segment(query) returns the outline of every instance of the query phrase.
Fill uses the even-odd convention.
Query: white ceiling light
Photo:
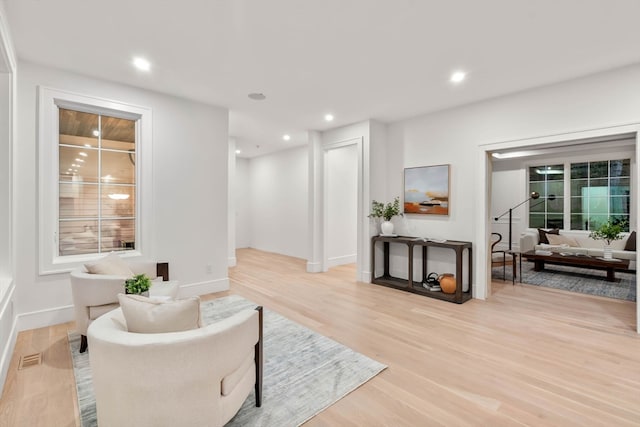
[[[133,65],[138,69],[146,72],[150,71],[151,65],[149,61],[141,57],[135,57],[133,61]]]
[[[90,149],[91,145],[92,144],[84,144],[85,147],[89,147]]]
[[[93,130],[92,134],[96,137],[98,137],[100,134],[99,130],[95,129],[97,130]]]
[[[291,139],[290,135],[286,134],[284,135],[283,136],[283,140],[288,141]]]
[[[324,120],[328,122],[330,122],[334,120],[334,116],[331,114],[327,114],[324,116]]]
[[[83,152],[81,152],[77,153],[81,156],[86,157],[88,156],[87,153]]]
[[[235,151],[236,154],[240,154],[241,152],[241,150],[237,149]]]
[[[466,76],[466,73],[462,71],[457,71],[453,73],[452,73],[450,78],[450,82],[455,83],[460,83],[465,80]]]
[[[85,160],[84,159],[76,158],[75,161],[81,162],[85,162]]]

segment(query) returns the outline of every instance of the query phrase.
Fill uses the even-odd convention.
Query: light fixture
[[[151,65],[149,61],[141,57],[135,57],[133,61],[133,65],[138,69],[146,72],[150,71]]]
[[[549,169],[536,169],[536,173],[542,175],[549,175],[558,174],[562,174],[565,172],[562,170],[555,170],[551,169],[547,168]]]
[[[117,193],[112,193],[108,195],[109,198],[115,200],[125,200],[129,198],[130,196],[129,194]]]
[[[283,140],[288,141],[291,139],[291,136],[287,134],[286,134],[284,135],[283,136]]]
[[[107,175],[103,177],[102,176],[102,180],[107,181],[109,181],[113,179],[111,175],[109,174]]]
[[[81,152],[77,153],[81,156],[86,157],[88,156],[87,153],[83,152]]]
[[[249,93],[248,96],[250,99],[258,101],[265,100],[266,98],[266,96],[262,93]]]
[[[462,71],[456,71],[450,75],[450,82],[455,83],[461,83],[466,77],[466,73]]]
[[[85,162],[85,160],[84,159],[76,158],[75,161],[81,162]]]
[[[92,134],[96,137],[100,136],[100,134],[99,130],[96,129],[92,131]]]
[[[74,163],[75,164],[71,164],[72,167],[79,167],[79,165],[78,165]]]
[[[334,116],[331,114],[327,114],[324,116],[324,120],[328,122],[330,122],[334,120]]]
[[[240,149],[236,149],[235,152],[236,154],[240,154],[241,152],[241,150]]]
[[[85,147],[87,147],[91,148],[91,144],[84,144]]]

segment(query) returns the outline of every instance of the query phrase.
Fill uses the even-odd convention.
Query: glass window
[[[554,165],[545,165],[529,167],[529,192],[537,192],[541,197],[537,199],[533,199],[529,201],[529,227],[538,228],[563,228],[564,201],[564,164],[558,164]]]
[[[94,113],[88,113],[59,107],[59,140],[58,165],[59,187],[58,214],[58,256],[90,254],[131,249],[135,248],[136,205],[136,121]]]

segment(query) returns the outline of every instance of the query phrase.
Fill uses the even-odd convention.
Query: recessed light
[[[85,160],[84,159],[76,158],[75,161],[81,162],[85,162]]]
[[[150,71],[151,65],[149,61],[141,57],[135,57],[133,61],[133,65],[138,69],[142,71]]]
[[[235,151],[236,154],[240,154],[241,152],[241,150],[237,149]]]
[[[452,72],[450,79],[451,82],[454,83],[459,83],[466,79],[466,73],[462,71],[457,71],[453,73]]]
[[[84,144],[85,147],[91,148],[91,144]]]
[[[331,114],[327,114],[324,116],[324,120],[328,122],[330,122],[334,120],[334,116]]]
[[[283,136],[283,140],[288,141],[291,139],[290,135],[286,134],[284,135]]]
[[[81,152],[77,153],[81,156],[86,157],[88,156],[87,153],[83,152]]]
[[[92,134],[94,135],[92,136],[98,137],[100,134],[99,130],[95,129],[97,130],[93,130]]]
[[[249,93],[248,96],[250,99],[255,100],[262,100],[266,99],[266,96],[262,93]]]

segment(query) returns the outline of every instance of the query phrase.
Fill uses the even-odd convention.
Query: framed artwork
[[[409,168],[405,168],[404,173],[404,213],[417,214],[449,215],[449,171],[450,165],[444,165],[428,166]]]

